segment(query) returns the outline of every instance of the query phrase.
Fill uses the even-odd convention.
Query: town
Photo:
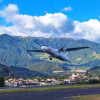
[[[13,78],[5,80],[5,86],[8,87],[22,87],[37,86],[48,86],[59,85],[74,84],[85,84],[83,83],[89,84],[87,83],[91,84],[96,83],[100,83],[99,77],[95,76],[92,75],[88,76],[86,74],[87,71],[83,69],[79,68],[78,68],[75,70],[70,72],[72,73],[68,76],[64,75],[66,76],[57,77],[45,78],[39,77],[31,78],[31,79],[29,78],[25,79],[21,78],[15,79],[17,78]],[[52,72],[56,74],[57,73],[66,74],[66,71],[56,71]]]

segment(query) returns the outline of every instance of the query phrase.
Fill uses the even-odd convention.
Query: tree
[[[100,83],[100,80],[94,79],[90,79],[88,82],[88,84],[91,84]]]
[[[0,87],[4,87],[5,83],[5,81],[3,77],[0,77]]]

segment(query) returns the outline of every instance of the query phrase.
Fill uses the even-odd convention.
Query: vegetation
[[[77,100],[75,99],[82,100],[100,100],[100,94],[95,94],[97,95],[88,95],[80,96],[80,95],[76,97],[73,97],[73,99]]]
[[[32,70],[37,71],[48,74],[48,75],[52,75],[53,73],[53,71],[61,71],[59,70],[63,71],[66,70],[64,71],[70,70],[66,67],[63,67],[63,64],[58,64],[53,62],[43,61],[45,62],[35,63],[31,65],[26,67],[27,68],[31,69]]]
[[[0,76],[4,76],[3,77],[8,79],[9,78],[21,78],[19,77],[24,78],[29,78],[41,76],[39,77],[48,77],[48,75],[40,72],[30,70],[26,68],[22,68],[11,66],[6,65],[2,64],[0,64]]]
[[[89,69],[87,72],[88,77],[90,75],[94,76],[92,75],[100,77],[100,66],[94,66],[94,67]]]
[[[78,81],[77,80],[76,84],[96,84],[100,83],[100,80],[95,79],[91,79],[86,82]]]
[[[4,87],[5,83],[4,81],[5,81],[3,77],[0,77],[0,87]]]
[[[80,85],[66,86],[62,86],[48,87],[34,88],[29,88],[19,89],[15,89],[9,90],[11,89],[5,90],[0,90],[0,93],[6,93],[19,92],[28,92],[33,91],[31,92],[37,91],[41,91],[54,90],[58,90],[67,89],[71,89],[84,88],[89,88],[100,87],[100,84],[96,84],[94,85]]]
[[[6,34],[2,34],[4,35],[0,35],[0,63],[2,63],[18,67],[22,67],[34,70],[36,71],[45,72],[50,75],[54,74],[52,72],[52,71],[57,70],[66,70],[66,68],[71,66],[84,67],[82,66],[88,67],[92,67],[98,65],[99,67],[100,63],[100,44],[96,43],[86,40],[74,40],[70,38],[48,38],[30,37],[22,37],[10,36]],[[62,62],[58,60],[54,60],[50,61],[46,55],[42,56],[42,54],[36,53],[30,53],[25,50],[30,49],[40,49],[41,45],[42,47],[45,43],[50,46],[51,46],[55,48],[62,48],[60,47],[64,46],[68,48],[80,46],[88,46],[92,49],[86,49],[73,52],[70,52],[70,59],[72,59],[72,64],[67,64],[66,62]]]

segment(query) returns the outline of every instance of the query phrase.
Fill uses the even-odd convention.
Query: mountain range
[[[99,66],[100,64],[100,44],[90,41],[82,39],[80,40],[76,40],[69,38],[51,38],[33,37],[29,37],[15,36],[11,36],[7,34],[2,34],[4,35],[0,35],[0,61],[1,65],[2,63],[6,64],[10,66],[13,66],[21,68],[26,68],[30,70],[37,71],[50,75],[52,75],[54,70],[58,71],[59,70],[68,70],[67,66],[68,67],[74,66],[81,67],[88,67]],[[49,59],[47,54],[35,53],[30,53],[25,50],[30,49],[39,49],[45,44],[54,48],[60,48],[64,46],[67,48],[75,47],[79,47],[86,46],[90,47],[89,49],[85,49],[71,52],[69,53],[69,57],[72,61],[72,63],[69,63],[65,62],[55,59],[54,58],[51,62]]]

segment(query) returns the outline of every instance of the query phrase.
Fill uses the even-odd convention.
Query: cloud
[[[70,37],[76,39],[86,39],[91,41],[100,42],[100,27],[99,29],[100,25],[100,21],[99,21],[96,19],[90,19],[89,21],[80,23],[79,21],[74,21],[74,25],[75,27],[73,31],[73,32],[65,34],[66,37]]]
[[[4,0],[0,0],[0,4],[2,1]]]
[[[24,15],[19,13],[19,10],[17,6],[13,4],[9,4],[7,7],[0,11],[0,13],[1,17],[5,18],[6,22],[8,22],[9,24],[9,22],[13,24],[12,26],[7,27],[7,31],[11,34],[14,35],[18,35],[33,36],[44,36],[55,37],[59,35],[59,36],[63,33],[71,32],[74,28],[73,21],[68,18],[67,16],[62,13],[56,13],[52,14],[48,13],[46,15],[37,17],[38,16],[34,16]]]
[[[0,17],[3,17],[7,23],[12,23],[10,27],[9,25],[8,27],[0,25],[0,34],[2,34],[6,33],[11,35],[20,36],[26,36],[43,37],[68,37],[76,39],[85,39],[98,42],[100,39],[100,21],[96,19],[91,19],[88,21],[84,22],[74,21],[68,18],[65,14],[61,13],[53,13],[55,14],[48,13],[43,16],[33,16],[20,14],[17,5],[11,4],[10,4],[2,10],[0,10]]]
[[[100,40],[100,21],[96,19],[90,19],[89,21],[80,23],[81,22],[75,22],[75,29],[73,34],[76,34],[77,37],[78,35],[79,39],[80,37],[85,39],[90,40],[96,41]],[[76,36],[74,35],[72,35],[74,36]]]
[[[60,11],[71,11],[73,9],[69,6],[64,8]]]
[[[5,33],[7,32],[7,28],[4,26],[0,26],[0,34]]]
[[[17,6],[13,4],[10,4],[2,10],[0,10],[0,17],[6,18],[4,19],[8,22],[9,22],[13,20],[14,20],[14,16],[18,14],[19,11]]]

